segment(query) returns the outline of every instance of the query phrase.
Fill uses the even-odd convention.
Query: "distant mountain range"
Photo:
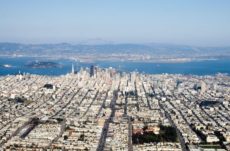
[[[30,56],[53,57],[58,57],[80,59],[101,60],[110,59],[114,59],[118,60],[120,59],[125,60],[126,58],[129,60],[146,60],[169,59],[179,59],[184,58],[191,59],[214,59],[230,57],[230,47],[195,47],[183,45],[163,44],[151,43],[153,44],[71,44],[67,43],[49,44],[30,44],[8,43],[0,43],[0,55],[21,56]]]

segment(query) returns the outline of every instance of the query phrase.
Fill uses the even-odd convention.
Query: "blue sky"
[[[223,46],[230,45],[230,0],[112,0],[25,0],[0,0],[0,41],[31,43],[68,42],[76,43],[93,39],[101,39],[118,43],[130,42],[131,43],[147,43],[151,42],[162,43],[184,44],[200,46]]]

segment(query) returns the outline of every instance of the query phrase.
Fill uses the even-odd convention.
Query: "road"
[[[152,110],[148,96],[146,92],[146,90],[143,83],[142,82],[142,86],[146,96],[147,102],[147,104],[150,110]]]
[[[179,141],[181,145],[182,151],[188,151],[187,146],[186,148],[185,142],[181,133],[176,126],[171,118],[170,114],[168,113],[160,102],[159,100],[159,105],[161,109],[165,112],[166,117],[169,121],[172,126],[176,129],[176,132],[179,139]]]
[[[106,95],[100,108],[97,114],[96,113],[96,118],[98,118],[102,110],[105,106],[105,103],[107,99],[109,90],[106,92]]]
[[[62,119],[64,120],[61,122],[61,129],[59,135],[52,140],[46,148],[44,148],[44,150],[51,149],[49,148],[53,146],[50,145],[53,145],[51,144],[55,142],[61,137],[62,137],[63,134],[65,130],[66,126],[66,119]]]
[[[72,102],[73,98],[77,95],[81,88],[79,89],[78,90],[78,91],[74,93],[67,103],[66,102],[65,106],[61,107],[63,108],[58,111],[52,116],[49,118],[52,118],[56,116],[62,111],[64,110],[62,109],[64,109]]]
[[[128,134],[129,132],[128,137],[128,151],[133,151],[132,138],[132,125],[130,117],[128,117],[128,129],[129,127]]]
[[[108,132],[109,126],[110,121],[111,123],[113,116],[114,118],[115,112],[115,106],[118,95],[118,91],[117,90],[113,92],[113,98],[110,105],[111,111],[112,111],[109,117],[105,122],[103,127],[101,136],[99,142],[99,144],[97,148],[97,151],[103,151],[105,146],[106,138]]]
[[[13,137],[17,135],[20,131],[33,121],[33,118],[30,119],[21,126],[20,127],[16,129],[17,130],[13,132],[12,135],[11,135],[4,141],[0,144],[0,148],[1,147],[9,140]]]
[[[137,85],[135,80],[134,84],[135,88],[135,94],[136,106],[138,113],[140,111],[139,102],[138,103],[138,98]]]

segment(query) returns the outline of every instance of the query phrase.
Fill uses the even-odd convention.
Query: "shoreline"
[[[155,60],[153,59],[148,59],[144,60],[140,59],[130,59],[126,60],[117,58],[109,59],[103,59],[97,58],[93,59],[69,57],[60,57],[42,56],[37,56],[23,55],[18,56],[6,55],[0,55],[0,57],[17,58],[34,58],[52,60],[56,60],[54,61],[61,60],[66,60],[83,63],[87,63],[104,62],[102,61],[111,62],[126,62],[143,63],[180,63],[198,62],[207,61],[215,61],[228,59],[229,57],[222,58],[218,57],[211,57],[211,56],[207,58],[204,57],[198,58],[199,57],[195,58],[194,57],[188,58],[185,57],[181,58],[159,58]]]

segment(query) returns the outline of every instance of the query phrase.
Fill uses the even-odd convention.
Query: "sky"
[[[0,0],[0,42],[42,43],[53,43],[66,42],[75,43],[91,41],[101,41],[119,43],[159,43],[182,44],[198,46],[230,46],[230,0]]]

